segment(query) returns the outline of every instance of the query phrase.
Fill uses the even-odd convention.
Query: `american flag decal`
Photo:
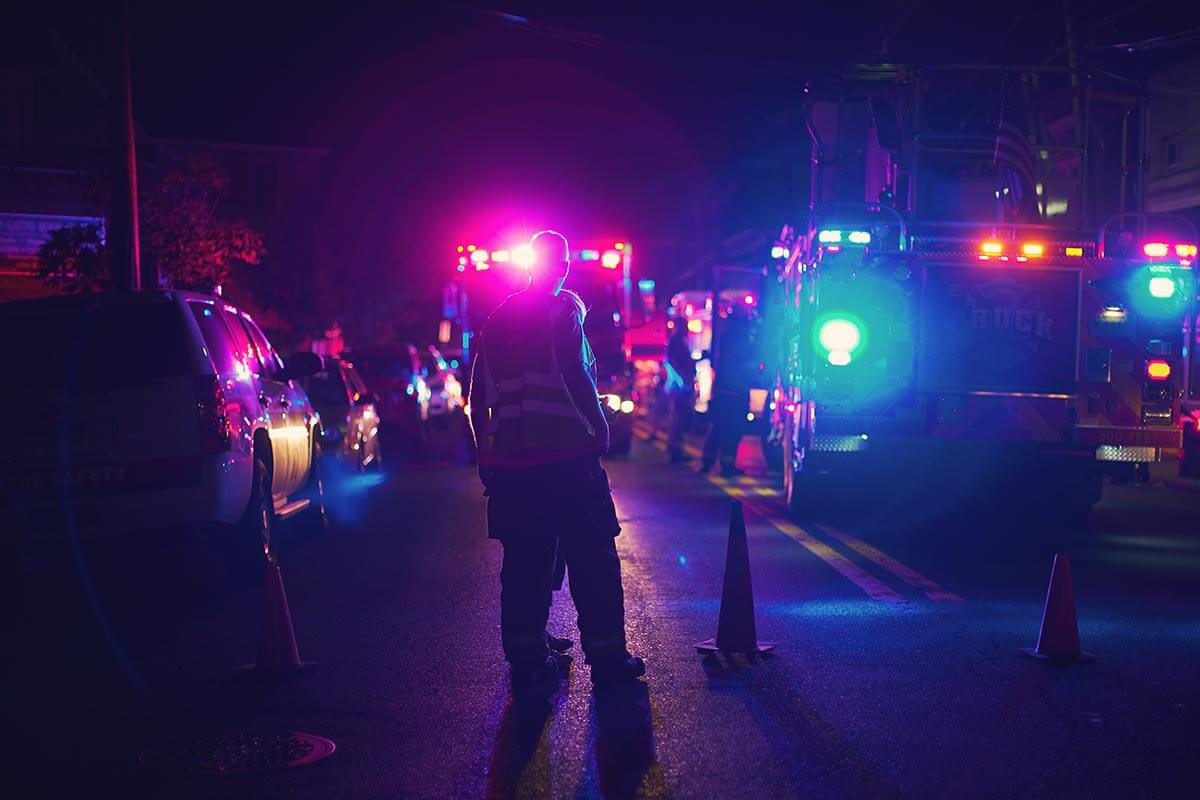
[[[1024,218],[1040,218],[1036,195],[1036,178],[1034,154],[1030,145],[1028,133],[1023,128],[1015,96],[1013,83],[1006,78],[1001,89],[1002,103],[994,153],[994,162],[997,172],[997,189],[1004,204],[1010,214]]]

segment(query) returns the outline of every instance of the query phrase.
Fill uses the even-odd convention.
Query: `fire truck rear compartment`
[[[998,393],[1073,396],[1077,391],[1080,274],[1078,270],[1033,268],[1029,265],[968,264],[932,263],[926,266],[920,317],[920,331],[917,369],[918,387],[921,391],[959,393]]]

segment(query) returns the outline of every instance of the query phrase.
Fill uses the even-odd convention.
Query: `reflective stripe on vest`
[[[575,404],[565,384],[558,363],[552,335],[546,337],[549,358],[548,371],[525,371],[522,375],[495,380],[491,370],[487,353],[488,341],[486,335],[481,353],[487,390],[487,405],[491,408],[489,431],[494,434],[505,428],[512,427],[514,439],[523,445],[542,449],[569,450],[587,446],[596,431]],[[547,318],[547,334],[551,328]]]

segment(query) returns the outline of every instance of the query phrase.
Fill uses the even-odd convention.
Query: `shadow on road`
[[[551,716],[565,701],[566,693],[556,683],[514,693],[504,711],[488,769],[485,796],[488,800],[517,797],[551,797],[549,747],[544,733]]]
[[[593,694],[589,707],[587,768],[578,785],[577,797],[625,798],[633,797],[668,798],[667,780],[655,754],[652,708],[648,688],[644,683],[636,682],[628,685],[610,688]],[[490,800],[518,797],[555,797],[556,787],[552,784],[551,741],[548,731],[551,717],[565,706],[567,694],[558,684],[514,693],[504,711],[488,768],[485,795]]]
[[[652,707],[648,687],[640,681],[594,693],[589,726],[589,742],[594,760],[590,767],[601,797],[608,798],[649,797],[662,798],[669,796],[666,778],[655,754]]]

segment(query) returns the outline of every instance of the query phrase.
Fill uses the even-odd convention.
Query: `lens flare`
[[[536,257],[535,251],[530,244],[522,244],[510,249],[510,255],[511,261],[519,267],[523,269],[529,269],[535,263]]]
[[[848,356],[850,352],[858,348],[862,340],[862,333],[858,325],[848,319],[840,318],[835,318],[827,321],[819,328],[818,339],[821,346],[832,354],[836,352],[844,352]]]

